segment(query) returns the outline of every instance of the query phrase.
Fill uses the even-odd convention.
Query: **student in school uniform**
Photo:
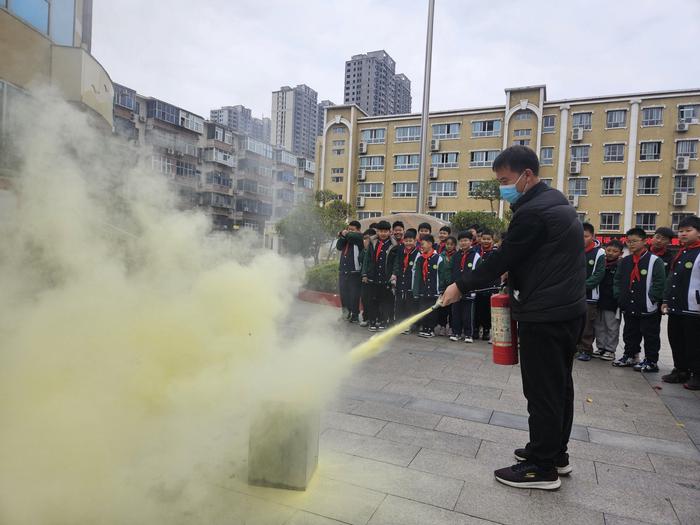
[[[397,243],[402,244],[405,231],[405,226],[403,222],[399,220],[393,222],[392,227],[392,234]]]
[[[673,260],[675,253],[671,249],[671,245],[672,241],[675,237],[675,233],[671,228],[665,227],[658,227],[654,235],[649,242],[649,251],[658,257],[663,261],[667,277],[670,271],[670,265]]]
[[[421,239],[421,253],[415,258],[413,274],[413,295],[418,303],[419,311],[434,305],[443,290],[440,281],[440,266],[442,262],[442,258],[434,248],[435,241],[433,235],[424,235]],[[434,330],[437,320],[437,311],[432,311],[419,322],[420,326],[419,337],[434,338]]]
[[[359,308],[361,285],[361,268],[362,260],[359,253],[363,250],[363,238],[359,221],[351,221],[345,229],[339,233],[336,242],[336,249],[340,251],[339,264],[339,293],[342,307],[346,314],[346,319],[352,323],[359,323]]]
[[[501,284],[501,280],[497,278],[492,284],[494,291],[476,292],[475,303],[474,338],[478,338],[480,327],[482,330],[481,338],[485,341],[490,341],[491,319],[490,299],[492,294],[496,293],[495,289]],[[488,229],[483,229],[481,233],[480,254],[482,263],[488,260],[496,251],[494,235],[492,231]]]
[[[613,288],[614,279],[623,251],[623,244],[618,240],[613,239],[605,246],[605,275],[599,286],[599,296],[597,308],[597,316],[595,324],[595,336],[596,348],[593,352],[593,356],[611,362],[615,357],[615,353],[619,343],[620,321],[618,302],[615,298]]]
[[[409,317],[417,312],[417,305],[412,293],[413,281],[413,271],[416,258],[421,250],[417,247],[416,238],[417,233],[415,229],[408,229],[403,236],[403,244],[398,247],[394,263],[393,273],[391,279],[394,286],[395,294],[395,311],[396,321],[400,321]],[[413,327],[403,332],[405,334],[409,334],[417,328]]]
[[[599,297],[599,286],[605,275],[605,250],[601,247],[601,243],[595,239],[595,231],[593,225],[589,223],[583,223],[583,236],[585,256],[586,273],[587,315],[583,333],[577,346],[578,355],[577,359],[581,361],[590,361],[593,353],[593,343],[595,335],[595,321],[597,317],[597,305]]]
[[[367,308],[367,306],[370,300],[370,284],[365,282],[361,278],[361,290],[360,294],[362,305],[362,321],[358,324],[362,327],[369,327],[369,314]],[[364,264],[365,255],[370,245],[372,238],[376,236],[376,230],[369,228],[363,233],[363,247],[360,255],[361,265]],[[371,313],[371,306],[370,311]]]
[[[448,226],[442,226],[438,233],[438,246],[437,250],[439,254],[442,254],[446,247],[446,242],[447,238],[451,235],[451,228]]]
[[[440,279],[443,289],[453,283],[452,270],[454,256],[456,252],[457,239],[452,236],[448,236],[445,240],[444,250],[440,254],[442,257],[441,274]],[[449,326],[451,327],[451,307],[442,307],[438,309],[437,324],[435,328],[435,335],[448,336]]]
[[[391,234],[391,224],[387,221],[380,221],[377,225],[377,236],[371,239],[370,244],[364,258],[362,269],[362,282],[370,285],[369,290],[370,295],[368,299],[369,317],[369,331],[385,330],[389,323],[393,321],[393,309],[394,297],[391,282],[391,277],[393,269],[393,257],[398,244]]]
[[[462,340],[466,343],[473,343],[473,331],[474,303],[475,295],[472,291],[463,295],[461,299],[452,304],[452,334],[449,340],[456,341]],[[459,250],[455,255],[452,262],[453,268],[453,282],[460,280],[463,276],[472,272],[476,269],[481,257],[479,248],[472,248],[473,234],[469,231],[463,231],[458,234],[458,240]]]
[[[419,224],[418,229],[418,238],[419,242],[424,236],[428,235],[432,236],[432,227],[429,223],[425,222]],[[439,245],[435,241],[433,247],[435,251],[438,251]]]

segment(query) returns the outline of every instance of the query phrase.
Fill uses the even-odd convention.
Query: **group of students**
[[[359,221],[353,221],[337,235],[336,248],[340,251],[339,274],[339,288],[341,301],[347,320],[374,331],[384,330],[393,322],[405,319],[434,305],[444,289],[467,273],[475,270],[479,264],[488,258],[496,248],[493,232],[474,226],[453,236],[450,226],[441,227],[436,241],[430,223],[421,223],[417,229],[406,229],[401,221],[390,222],[381,220],[362,233]],[[491,319],[490,314],[490,297],[500,283],[493,283],[493,287],[464,295],[461,301],[450,306],[436,309],[404,333],[417,332],[419,336],[429,338],[438,335],[449,336],[450,340],[471,343],[480,336],[485,340],[490,340]],[[360,321],[360,301],[364,307]]]
[[[578,345],[578,360],[590,361],[592,357],[608,360],[616,367],[631,367],[637,371],[649,373],[659,371],[658,362],[661,343],[661,320],[663,314],[668,314],[668,337],[672,352],[674,365],[672,372],[661,377],[664,382],[679,383],[692,390],[700,390],[700,217],[690,216],[682,220],[678,225],[679,250],[673,253],[670,248],[675,233],[668,227],[659,227],[649,242],[643,228],[632,228],[625,233],[628,255],[624,256],[625,246],[618,240],[612,240],[603,247],[595,238],[595,232],[592,224],[584,223],[584,244],[587,275],[586,286],[588,307],[586,325]],[[615,360],[615,352],[618,346],[621,320],[625,320],[622,331],[624,351],[622,356]],[[644,359],[639,359],[643,343]]]

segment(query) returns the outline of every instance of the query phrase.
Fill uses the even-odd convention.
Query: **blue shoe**
[[[623,355],[622,357],[612,363],[613,366],[618,367],[631,367],[637,365],[638,363],[635,357]]]
[[[632,368],[636,371],[639,371],[645,373],[651,373],[658,372],[659,369],[656,363],[649,361],[645,359],[640,363],[635,364]]]
[[[591,355],[585,352],[581,352],[577,357],[578,360],[586,362],[591,360],[592,359]]]

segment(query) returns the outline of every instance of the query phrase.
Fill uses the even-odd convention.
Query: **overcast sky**
[[[269,0],[96,0],[94,6],[93,53],[109,72],[114,81],[207,117],[211,108],[239,104],[252,108],[255,115],[270,116],[271,92],[283,85],[307,84],[318,92],[320,98],[343,103],[344,63],[351,55],[384,48],[397,62],[397,72],[405,73],[412,82],[413,112],[421,111],[427,0],[317,0],[295,1]],[[700,88],[700,70],[697,51],[700,39],[700,0],[436,0],[431,109],[449,109],[504,104],[504,88],[545,83],[549,100],[597,95],[667,89]]]

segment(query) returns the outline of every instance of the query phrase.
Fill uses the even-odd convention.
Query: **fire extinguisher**
[[[503,290],[499,293],[491,296],[490,303],[491,307],[492,329],[491,333],[493,350],[493,363],[501,365],[514,365],[518,363],[518,352],[517,323],[511,318],[510,299],[509,295]]]

